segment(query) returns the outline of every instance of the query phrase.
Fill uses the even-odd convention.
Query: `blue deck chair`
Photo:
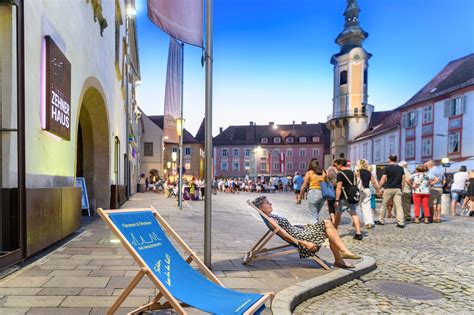
[[[247,202],[260,216],[265,225],[267,226],[268,230],[244,257],[242,261],[243,264],[248,264],[254,261],[267,260],[276,257],[297,253],[298,249],[297,240],[293,238],[289,239],[285,237],[279,232],[283,230],[279,225],[272,222],[266,214],[259,209],[249,200]],[[286,243],[285,245],[278,246],[271,248],[265,248],[265,245],[276,235]],[[330,270],[327,264],[317,255],[310,258],[326,270]],[[289,247],[294,249],[288,249]]]
[[[149,302],[128,314],[137,314],[144,311],[172,308],[179,314],[186,314],[184,307],[190,306],[209,313],[218,314],[259,314],[265,307],[265,302],[272,298],[273,293],[260,294],[254,293],[245,293],[225,288],[217,278],[185,243],[154,208],[147,209],[136,209],[108,210],[98,209],[98,213],[119,239],[140,267],[139,271],[108,311],[107,314],[114,314],[145,274],[156,286],[160,292]],[[177,251],[168,238],[167,234],[171,236],[182,248],[188,257],[184,259]],[[195,262],[202,273],[190,266],[190,262]],[[164,302],[160,303],[163,298]]]

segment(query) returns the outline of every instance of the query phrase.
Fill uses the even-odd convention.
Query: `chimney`
[[[269,122],[269,125],[272,126],[274,125],[274,122]]]
[[[295,121],[293,121],[293,130],[295,127]]]
[[[306,121],[302,121],[301,123],[302,125],[306,125],[308,123]]]
[[[222,133],[223,131],[223,127],[219,127],[219,133]]]
[[[248,124],[252,126],[254,124],[253,121],[249,121],[251,122]]]

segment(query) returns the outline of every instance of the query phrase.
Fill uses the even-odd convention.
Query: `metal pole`
[[[178,201],[179,209],[182,210],[182,198],[183,176],[182,172],[183,158],[183,131],[184,127],[183,112],[183,107],[184,101],[183,103],[184,87],[184,43],[181,43],[181,54],[182,52],[181,61],[181,102],[180,115],[181,123],[180,127],[179,148],[179,186]]]
[[[205,109],[205,154],[206,158],[205,181],[206,188],[205,189],[204,229],[204,262],[207,267],[211,269],[211,228],[212,196],[211,192],[212,178],[212,74],[213,52],[212,24],[213,16],[213,0],[206,0],[206,47],[205,51],[206,71],[206,77],[205,100],[206,104]]]

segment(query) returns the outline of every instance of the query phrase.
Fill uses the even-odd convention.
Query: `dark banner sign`
[[[45,37],[46,45],[46,89],[45,93],[46,101],[46,122],[45,129],[65,140],[70,140],[71,106],[70,107],[71,93],[71,65],[63,53],[51,38],[47,36]]]

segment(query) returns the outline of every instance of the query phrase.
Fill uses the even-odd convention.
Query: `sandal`
[[[341,263],[335,262],[333,265],[334,267],[344,269],[350,269],[355,268],[355,266],[350,264]]]
[[[424,222],[425,224],[429,224],[429,218],[424,218]]]
[[[419,218],[415,218],[414,221],[415,224],[419,224]]]

